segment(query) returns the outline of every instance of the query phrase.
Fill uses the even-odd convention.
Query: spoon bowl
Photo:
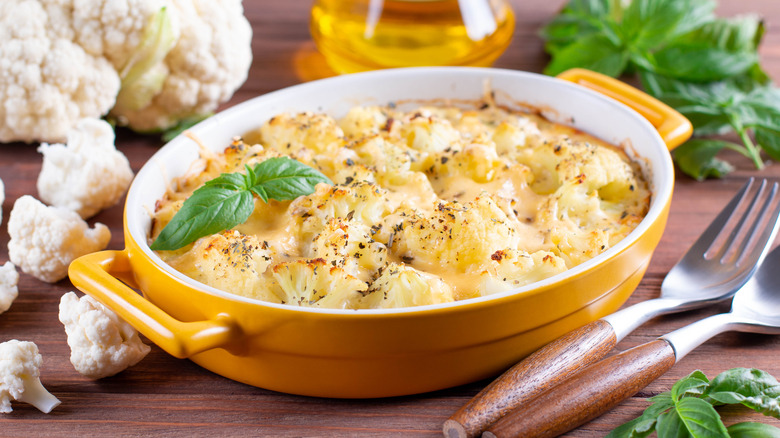
[[[758,333],[775,334],[780,334],[780,249],[776,249],[767,256],[760,269],[756,272],[754,276],[735,296],[732,303],[732,315],[743,319],[743,324],[738,330]]]

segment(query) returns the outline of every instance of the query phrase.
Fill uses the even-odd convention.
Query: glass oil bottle
[[[338,73],[345,73],[386,68],[416,66],[455,65],[466,66],[490,66],[510,43],[514,31],[515,19],[511,6],[505,0],[316,0],[312,8],[311,15],[311,34],[319,49],[331,67]]]

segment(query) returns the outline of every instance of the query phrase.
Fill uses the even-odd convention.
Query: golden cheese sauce
[[[204,237],[183,249],[159,253],[171,266],[199,281],[236,294],[272,302],[303,306],[361,309],[417,306],[466,299],[509,290],[552,276],[596,256],[622,239],[642,220],[649,206],[650,192],[638,166],[630,161],[622,150],[590,136],[531,114],[509,111],[487,102],[473,109],[424,105],[407,112],[394,107],[355,107],[340,121],[322,113],[280,114],[247,136],[256,145],[237,140],[221,154],[202,153],[202,158],[185,177],[175,180],[165,197],[157,203],[150,239],[155,237],[196,188],[223,172],[241,172],[246,165],[284,154],[322,171],[335,185],[319,184],[313,194],[289,202],[255,200],[255,211],[246,223],[217,235]]]

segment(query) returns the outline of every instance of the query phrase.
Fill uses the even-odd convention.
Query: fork
[[[780,212],[777,181],[770,185],[765,178],[759,184],[751,177],[718,215],[677,264],[669,272],[662,284],[660,297],[639,303],[602,318],[560,337],[514,366],[485,388],[445,422],[442,429],[446,437],[474,437],[508,412],[607,355],[619,341],[643,323],[659,315],[685,311],[728,299],[750,278],[770,247],[778,230],[778,216]]]

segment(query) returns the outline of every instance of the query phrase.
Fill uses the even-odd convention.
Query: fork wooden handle
[[[554,437],[566,432],[598,416],[637,392],[659,377],[675,364],[675,351],[668,342],[662,339],[658,339],[603,360],[586,368],[573,378],[565,381],[512,411],[495,423],[484,433],[482,437],[495,438],[523,436],[527,437]]]
[[[486,428],[511,410],[575,374],[581,369],[606,356],[616,344],[615,332],[609,322],[597,320],[558,338],[511,368],[484,389],[445,422],[443,428],[444,435],[450,438],[463,438],[477,436]]]

